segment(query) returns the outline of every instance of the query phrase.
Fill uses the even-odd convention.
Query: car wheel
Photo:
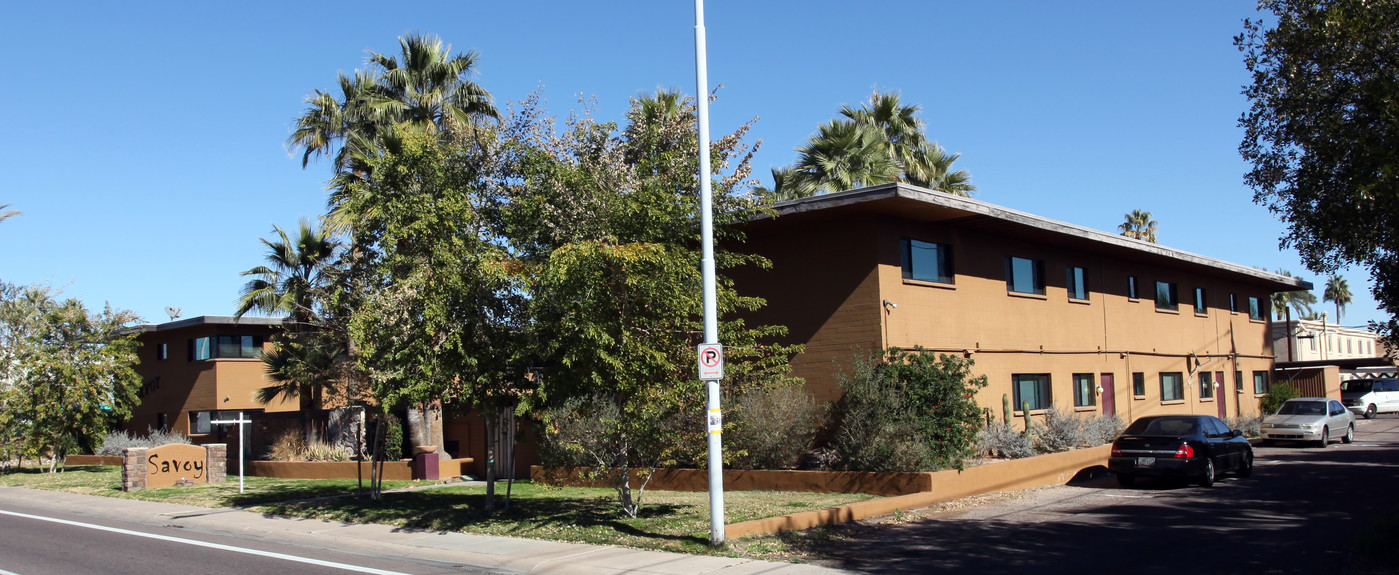
[[[1370,403],[1364,412],[1363,417],[1366,419],[1373,419],[1376,415],[1376,409],[1374,405]]]
[[[1136,478],[1132,475],[1128,474],[1119,473],[1116,477],[1119,484],[1124,487],[1130,487],[1134,484]]]
[[[1244,454],[1243,462],[1241,466],[1237,471],[1236,475],[1241,478],[1246,478],[1251,477],[1253,471],[1254,459],[1253,453],[1250,450]]]
[[[1263,439],[1260,443],[1261,446],[1268,447],[1276,446],[1276,442],[1270,439]]]
[[[1204,472],[1199,479],[1198,484],[1202,487],[1212,487],[1215,481],[1215,468],[1212,459],[1207,458],[1204,470]]]
[[[1320,438],[1317,445],[1319,447],[1324,448],[1328,445],[1329,441],[1329,427],[1323,427]]]
[[[1342,439],[1343,443],[1348,444],[1352,443],[1354,439],[1354,428],[1353,424],[1348,427],[1346,433]]]

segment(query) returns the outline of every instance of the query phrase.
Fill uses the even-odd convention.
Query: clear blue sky
[[[0,280],[22,284],[45,282],[96,307],[105,302],[165,322],[164,305],[183,307],[185,316],[232,314],[242,279],[238,273],[262,262],[261,236],[322,212],[328,163],[314,163],[304,171],[283,144],[310,90],[333,88],[336,73],[362,67],[366,51],[395,52],[399,35],[415,31],[439,35],[456,50],[480,51],[478,80],[504,106],[538,88],[561,118],[578,107],[578,96],[596,96],[602,119],[620,120],[629,97],[664,86],[694,93],[692,1],[516,2],[142,2],[14,3],[0,23],[0,50],[11,58],[0,95],[0,155],[6,168],[0,201],[24,213],[0,224]],[[769,168],[793,162],[796,148],[844,104],[858,104],[875,88],[900,91],[905,102],[921,103],[929,131],[972,175],[980,200],[1111,232],[1133,208],[1153,212],[1165,245],[1238,263],[1292,271],[1320,286],[1325,282],[1277,244],[1283,228],[1243,185],[1237,119],[1247,104],[1239,93],[1248,78],[1231,39],[1255,13],[1253,0],[1016,2],[793,2],[710,0],[706,6],[710,86],[724,85],[711,109],[713,133],[720,135],[757,116],[750,140],[763,140],[754,168],[766,180]],[[1353,326],[1378,317],[1365,270],[1345,272],[1355,297],[1342,323]]]

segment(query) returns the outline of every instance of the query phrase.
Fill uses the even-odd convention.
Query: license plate
[[[1155,457],[1137,457],[1136,467],[1153,467],[1155,462]]]

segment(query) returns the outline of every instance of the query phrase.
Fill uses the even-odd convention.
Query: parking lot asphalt
[[[1385,414],[1373,420],[1359,420],[1354,444],[1333,443],[1325,448],[1287,445],[1255,447],[1256,469],[1252,478],[1223,477],[1212,489],[1172,482],[1141,481],[1132,488],[1121,487],[1109,473],[1078,483],[987,497],[986,503],[930,512],[926,518],[877,529],[853,530],[841,537],[840,544],[821,550],[818,562],[833,567],[881,573],[975,572],[1086,573],[1122,572],[1145,573],[1345,573],[1354,569],[1353,544],[1357,535],[1377,518],[1399,516],[1399,500],[1384,495],[1395,480],[1399,465],[1399,416]]]

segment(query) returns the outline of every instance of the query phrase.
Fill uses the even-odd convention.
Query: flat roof
[[[996,233],[1005,233],[1033,240],[1105,252],[1124,258],[1203,267],[1269,284],[1277,291],[1311,290],[1314,286],[1311,282],[1116,234],[1058,221],[973,199],[901,183],[891,183],[779,202],[772,206],[778,217],[820,213],[832,210],[887,214],[927,221],[944,223]],[[774,218],[766,214],[761,214],[749,221],[755,222]]]
[[[260,317],[246,316],[239,318],[228,316],[198,316],[192,318],[176,320],[158,324],[144,324],[131,327],[132,331],[142,332],[165,331],[203,325],[243,325],[266,326],[280,326],[288,319],[281,317]]]

